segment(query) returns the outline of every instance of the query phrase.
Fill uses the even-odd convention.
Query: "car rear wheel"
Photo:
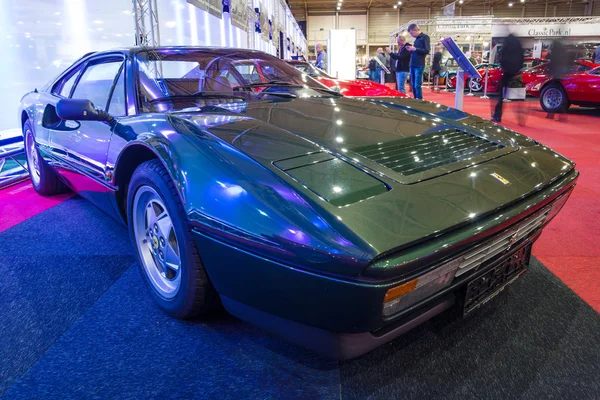
[[[140,270],[155,302],[170,315],[185,319],[197,317],[215,308],[219,303],[219,298],[209,279],[191,235],[191,228],[185,214],[184,209],[176,189],[167,171],[159,160],[154,159],[141,164],[134,172],[128,189],[127,211],[129,230],[137,252]]]
[[[469,86],[471,91],[474,92],[479,92],[483,90],[483,83],[482,79],[470,79],[469,82]]]
[[[44,196],[48,196],[58,194],[66,191],[67,187],[60,179],[56,171],[52,169],[42,157],[37,147],[30,121],[29,120],[24,123],[23,130],[25,145],[25,150],[28,170],[32,184],[37,193]]]
[[[566,112],[570,106],[568,98],[564,89],[560,84],[553,83],[543,88],[540,97],[540,103],[544,111],[551,113],[557,113]]]

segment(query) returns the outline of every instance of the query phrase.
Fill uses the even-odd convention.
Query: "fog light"
[[[387,291],[384,299],[383,310],[383,315],[386,317],[390,316],[436,293],[449,285],[452,281],[460,263],[460,258],[449,262],[417,278],[398,286],[392,288]]]

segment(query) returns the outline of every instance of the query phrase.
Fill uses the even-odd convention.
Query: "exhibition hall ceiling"
[[[289,0],[290,7],[295,17],[299,20],[305,20],[307,14],[323,13],[330,12],[336,12],[339,3],[341,3],[339,12],[366,11],[367,9],[388,10],[393,11],[396,4],[396,10],[400,9],[410,13],[411,9],[419,8],[423,9],[431,7],[434,14],[441,14],[441,8],[446,5],[450,4],[455,0],[341,0]],[[569,4],[584,4],[589,2],[589,0],[492,0],[463,0],[461,5],[457,0],[456,15],[460,15],[457,7],[474,8],[481,8],[482,14],[484,10],[488,13],[491,6],[504,6],[509,7],[509,3],[514,7],[518,7],[524,4],[544,4],[548,3],[549,6]],[[421,18],[427,18],[426,11]]]

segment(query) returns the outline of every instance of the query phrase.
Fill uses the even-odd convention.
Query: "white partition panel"
[[[331,30],[329,34],[329,39],[327,44],[328,54],[328,61],[327,65],[328,73],[339,79],[346,79],[351,80],[355,79],[356,69],[356,30]]]

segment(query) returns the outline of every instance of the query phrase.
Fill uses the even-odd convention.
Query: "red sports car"
[[[406,95],[396,90],[369,80],[344,80],[336,79],[328,75],[323,71],[317,68],[308,62],[303,61],[289,60],[288,63],[326,86],[337,91],[344,96],[386,96],[384,97],[395,96],[406,97]]]
[[[524,85],[526,86],[532,82],[536,82],[542,79],[547,79],[549,63],[544,64],[540,65],[527,69],[522,72],[522,80]],[[589,60],[585,60],[576,60],[570,68],[568,73],[583,72],[588,71],[596,67],[600,66],[600,64],[596,64]]]
[[[556,79],[542,78],[527,85],[527,93],[533,96],[540,98],[540,103],[545,112],[565,112],[572,104],[581,106],[600,107],[600,67],[595,67],[597,68],[582,72],[575,72],[568,74],[560,80]]]

